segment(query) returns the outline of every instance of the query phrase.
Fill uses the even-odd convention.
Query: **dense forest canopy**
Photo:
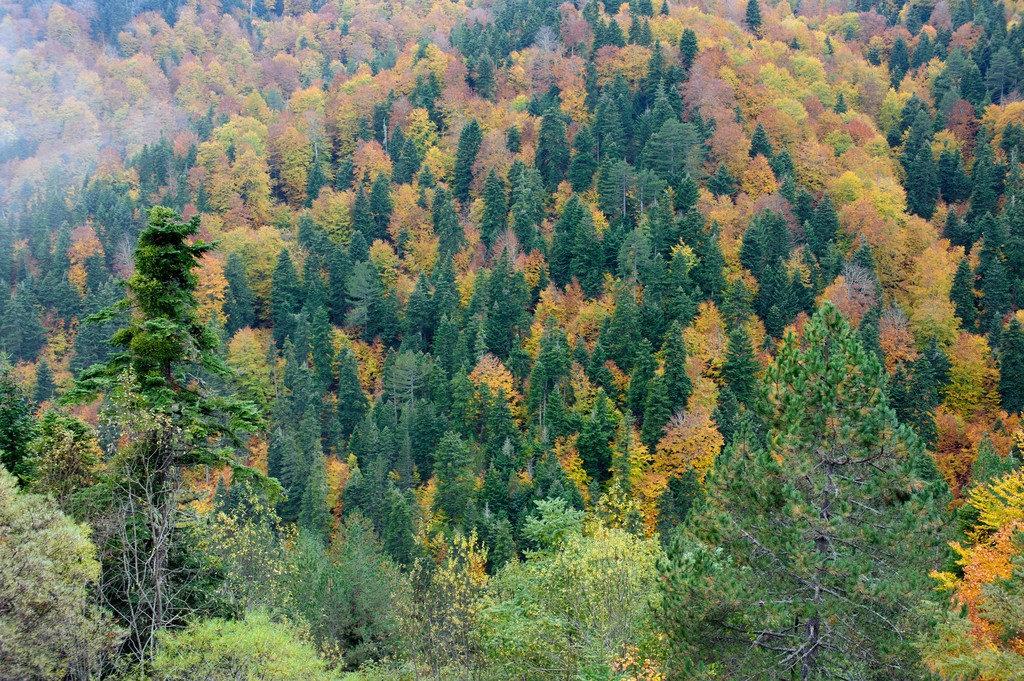
[[[0,0],[0,679],[483,679],[637,681],[688,679],[923,679],[1005,681],[1024,678],[1024,6],[1017,0],[574,0]]]

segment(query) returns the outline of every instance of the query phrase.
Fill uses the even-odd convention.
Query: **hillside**
[[[1024,5],[986,0],[653,2],[242,0],[0,0],[0,518],[0,626],[0,678],[411,679],[1017,679],[1024,668],[1024,428]]]

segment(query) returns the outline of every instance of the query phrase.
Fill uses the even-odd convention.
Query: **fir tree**
[[[472,119],[461,131],[457,148],[452,186],[454,197],[464,204],[468,201],[470,187],[473,180],[473,168],[482,140],[482,132],[479,124],[476,119]]]
[[[722,378],[740,404],[753,406],[757,388],[757,378],[760,368],[755,357],[752,345],[744,325],[736,324],[729,329],[726,359],[722,366]]]
[[[760,35],[760,31],[763,21],[760,7],[759,0],[748,0],[745,13],[745,22],[748,28],[757,35]]]
[[[301,287],[295,267],[287,250],[283,248],[279,253],[276,265],[272,275],[270,302],[270,316],[273,327],[273,337],[278,347],[283,347],[285,339],[292,335],[295,325],[294,318],[301,308],[301,300],[302,294]]]
[[[464,244],[465,236],[453,203],[451,194],[443,187],[439,187],[434,194],[432,209],[432,217],[434,230],[439,239],[439,251],[443,258],[452,257]]]
[[[224,300],[224,313],[226,318],[225,329],[226,333],[232,335],[241,328],[252,327],[255,323],[255,300],[242,261],[236,253],[230,253],[227,258],[225,269],[225,278],[227,282]]]
[[[766,131],[763,126],[759,123],[756,127],[752,137],[749,152],[749,156],[753,158],[759,155],[763,156],[767,159],[773,158],[774,152]],[[756,6],[757,0],[749,0]]]
[[[364,236],[371,241],[381,239],[386,239],[388,235],[388,229],[393,209],[393,202],[391,196],[391,180],[385,173],[379,173],[371,188],[368,207],[373,224],[372,232],[364,232]]]
[[[1019,413],[1024,410],[1024,330],[1017,319],[1013,318],[1005,332],[1001,335],[1000,344],[1000,372],[999,391],[1003,408],[1009,413]]]
[[[506,228],[508,208],[508,204],[505,184],[497,175],[495,171],[491,168],[484,182],[483,195],[484,209],[481,221],[481,238],[486,246],[490,248],[498,237],[503,234]]]
[[[590,188],[597,168],[596,141],[590,127],[584,125],[577,134],[573,141],[573,147],[574,151],[569,169],[568,178],[573,190],[577,192],[583,192]]]
[[[535,160],[536,169],[540,172],[545,188],[550,192],[554,192],[560,181],[565,178],[569,163],[569,150],[563,116],[556,108],[551,108],[544,113],[541,123]]]
[[[681,36],[679,46],[681,60],[684,70],[689,74],[698,51],[697,36],[691,28],[685,28]]]
[[[11,366],[5,356],[0,355],[0,466],[13,474],[23,483],[27,482],[32,476],[33,463],[30,445],[35,435],[36,424],[32,417],[33,409],[28,397],[15,380]]]
[[[55,390],[53,374],[48,361],[44,357],[40,359],[36,368],[36,376],[34,390],[33,399],[36,404],[41,404],[53,398]]]

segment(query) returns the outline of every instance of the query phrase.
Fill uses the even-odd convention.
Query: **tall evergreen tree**
[[[224,300],[224,313],[226,318],[225,331],[230,335],[242,328],[255,326],[255,299],[246,274],[244,266],[239,256],[235,253],[230,253],[227,258],[225,269],[225,278],[227,282]]]
[[[748,0],[745,13],[745,23],[750,30],[759,36],[763,20],[759,0]]]
[[[276,265],[272,275],[270,299],[270,315],[273,326],[273,337],[278,347],[282,348],[285,340],[293,333],[295,326],[295,316],[301,308],[302,288],[289,252],[283,248],[279,253]]]
[[[735,324],[729,329],[726,359],[722,366],[722,378],[741,405],[753,406],[757,388],[757,378],[760,368],[756,360],[751,342],[743,324]]]
[[[544,113],[541,123],[535,159],[536,168],[540,173],[545,187],[549,192],[553,192],[565,177],[569,164],[569,150],[564,119],[560,111],[554,107],[549,109]]]
[[[1024,330],[1017,319],[1013,318],[1005,332],[1000,337],[1000,372],[999,391],[1003,408],[1009,413],[1019,413],[1024,410]]]
[[[765,447],[747,430],[717,462],[703,509],[689,517],[684,530],[673,540],[662,568],[662,622],[669,642],[669,673],[701,673],[713,669],[729,675],[788,676],[805,679],[904,675],[918,664],[912,632],[922,632],[928,619],[906,606],[931,590],[927,575],[945,538],[942,512],[949,497],[941,477],[914,435],[897,421],[885,398],[883,371],[833,306],[827,305],[805,326],[803,344],[789,335],[765,378],[767,403],[763,414],[769,429]]]
[[[464,204],[468,201],[470,188],[473,180],[473,168],[482,140],[482,133],[478,120],[472,119],[461,131],[457,148],[452,186],[454,197]]]
[[[975,327],[977,315],[976,304],[976,297],[974,289],[974,274],[966,258],[962,258],[960,262],[953,280],[950,295],[956,314],[965,330],[972,331]]]

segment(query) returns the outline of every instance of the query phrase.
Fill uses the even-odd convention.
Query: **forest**
[[[116,681],[501,681],[851,680],[1022,681],[1024,662],[1024,1],[992,0],[0,0],[0,681],[112,679]]]

